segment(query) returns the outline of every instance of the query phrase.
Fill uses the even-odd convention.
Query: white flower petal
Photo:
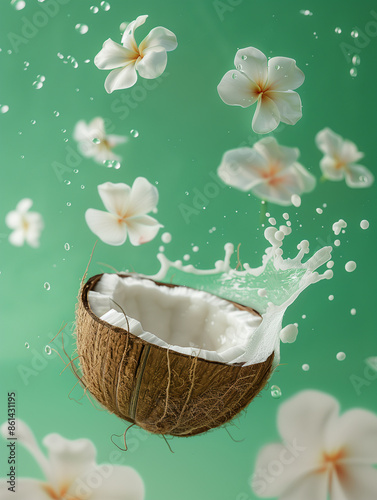
[[[101,117],[96,117],[89,123],[88,128],[89,136],[91,139],[96,138],[101,140],[106,137],[105,126],[104,119]]]
[[[76,124],[74,128],[73,135],[74,140],[78,142],[82,141],[87,139],[89,135],[88,130],[88,126],[84,120],[79,120]]]
[[[256,87],[254,83],[242,73],[236,70],[231,70],[226,73],[218,85],[217,89],[219,95],[223,102],[229,105],[233,105],[241,106],[245,108],[256,102],[257,98],[257,94],[255,93]]]
[[[227,184],[243,191],[247,191],[254,187],[257,184],[264,181],[262,174],[267,168],[268,164],[265,159],[259,154],[255,148],[244,147],[228,151],[224,154],[220,165],[217,172],[220,178]]]
[[[109,212],[118,216],[123,217],[128,211],[130,206],[131,194],[131,188],[127,184],[121,183],[115,183],[107,182],[98,186],[98,191],[102,201],[104,205]]]
[[[137,17],[137,19],[131,22],[127,25],[126,29],[123,34],[121,41],[122,45],[132,51],[133,51],[138,48],[137,47],[135,40],[134,35],[135,30],[140,26],[145,23],[145,22],[148,17],[148,15],[142,15]]]
[[[17,229],[11,233],[8,238],[10,243],[15,246],[21,246],[24,244],[25,240],[25,233],[23,229]]]
[[[94,490],[90,497],[90,500],[143,500],[145,495],[145,490],[143,481],[139,474],[133,468],[125,466],[112,466],[112,471],[110,477],[107,478],[105,474],[101,474],[101,466],[98,467],[100,477],[104,477],[104,478],[100,486]]]
[[[248,78],[254,82],[261,87],[264,87],[268,77],[267,66],[267,59],[265,55],[259,50],[252,47],[248,47],[237,51],[234,62],[236,68],[238,69],[242,68],[242,72],[246,74]]]
[[[305,475],[312,469],[312,464],[305,455],[305,452],[298,452],[282,445],[283,444],[273,443],[264,447],[258,454],[252,479],[252,488],[256,495],[263,498],[280,496],[285,491],[290,488],[292,484]]]
[[[354,163],[358,161],[364,157],[364,153],[360,152],[357,147],[354,143],[348,140],[344,140],[343,144],[342,145],[340,157],[346,163]]]
[[[342,137],[335,133],[329,128],[326,128],[317,133],[315,138],[316,144],[319,149],[326,155],[333,157],[340,157],[342,149],[343,141]]]
[[[19,228],[22,224],[22,218],[23,220],[22,214],[21,214],[16,210],[12,210],[6,215],[5,220],[6,225],[11,229],[15,229]]]
[[[111,70],[117,68],[123,67],[131,60],[133,60],[134,52],[129,50],[121,45],[115,42],[109,38],[103,43],[103,47],[100,52],[96,55],[94,59],[94,63],[98,69],[105,70]]]
[[[133,61],[128,63],[125,67],[117,69],[112,70],[107,77],[105,81],[105,88],[108,93],[111,93],[115,90],[125,89],[131,87],[135,84],[137,80],[137,76],[135,68],[135,62]]]
[[[267,137],[260,140],[254,144],[254,148],[262,157],[266,159],[269,164],[277,164],[282,167],[287,167],[291,165],[296,161],[299,156],[299,148],[294,148],[282,146],[278,143],[274,137]]]
[[[327,473],[318,474],[316,473],[309,473],[292,484],[291,487],[286,490],[283,495],[279,496],[279,500],[327,500],[328,496],[328,483],[329,481]],[[333,498],[331,496],[331,500],[337,500],[339,499]]]
[[[268,182],[267,180],[263,183],[257,185],[251,190],[255,195],[264,200],[284,206],[287,206],[292,204],[291,198],[293,194],[300,194],[303,192],[301,179],[294,168],[284,170],[280,173],[276,175]]]
[[[107,140],[111,148],[114,147],[115,147],[120,144],[126,143],[128,140],[129,139],[125,136],[122,136],[110,134],[107,136]]]
[[[330,489],[330,496],[331,500],[371,500],[377,498],[377,470],[369,466],[353,466],[345,468],[344,475],[340,477],[335,474]]]
[[[301,86],[305,78],[304,74],[296,65],[296,61],[293,59],[285,57],[273,57],[268,62],[268,84],[272,90],[284,91],[293,90]]]
[[[48,461],[44,454],[42,453],[32,432],[30,428],[22,420],[16,419],[16,431],[15,433],[19,444],[20,444],[26,448],[36,461],[44,473],[46,477],[50,474],[50,466]],[[1,433],[6,439],[8,436],[8,422],[5,422],[1,427]]]
[[[300,179],[302,184],[302,192],[309,192],[313,190],[315,188],[317,181],[315,176],[311,174],[308,170],[299,163],[295,162],[293,166],[296,170],[296,172]]]
[[[175,34],[171,31],[165,28],[161,27],[157,27],[152,29],[144,40],[140,43],[139,50],[142,51],[155,47],[162,47],[167,51],[171,51],[176,49],[177,45],[177,39]]]
[[[346,448],[346,456],[343,462],[350,463],[359,461],[364,464],[377,464],[377,417],[374,413],[360,409],[353,409],[344,413],[327,431],[326,442],[327,449],[338,449],[342,447]]]
[[[271,99],[263,94],[263,98],[259,98],[257,108],[254,115],[252,123],[252,127],[254,132],[259,134],[263,134],[271,132],[276,129],[280,122],[280,114],[278,108],[272,99]]]
[[[69,485],[78,477],[83,476],[95,467],[96,450],[92,442],[86,439],[68,440],[57,434],[50,434],[44,438],[43,443],[48,450],[48,455],[51,472],[49,479],[52,486],[58,487],[64,485]]]
[[[21,213],[25,213],[32,207],[33,203],[33,202],[31,199],[27,198],[23,199],[17,204],[16,210]]]
[[[148,79],[152,79],[156,78],[161,75],[164,71],[166,67],[167,63],[167,51],[163,48],[153,48],[153,49],[146,51],[144,57],[137,62],[135,66],[141,77]]]
[[[104,242],[104,243],[115,246],[120,246],[126,241],[127,235],[127,225],[123,222],[119,222],[117,217],[109,213],[93,209],[88,209],[85,214],[85,218],[90,230]]]
[[[40,245],[39,241],[40,237],[40,231],[28,231],[25,236],[26,241],[30,246],[34,248],[38,248]]]
[[[143,216],[138,216],[127,219],[127,227],[130,241],[132,245],[137,246],[150,241],[156,236],[161,226],[155,218],[145,215],[141,215]]]
[[[4,480],[0,480],[0,498],[5,500],[12,497],[18,500],[51,500],[52,497],[44,487],[42,482],[32,479],[17,478],[16,489],[16,493],[9,492],[8,489],[10,485]]]
[[[324,443],[324,435],[326,427],[331,424],[338,417],[339,409],[338,401],[334,398],[320,391],[308,390],[299,393],[282,404],[279,409],[278,416],[278,425],[279,431],[285,442],[291,443],[295,438],[300,445],[307,447],[312,447],[315,449],[322,448]]]
[[[374,181],[374,177],[372,173],[365,167],[361,165],[351,164],[353,165],[348,165],[345,169],[345,177],[347,185],[352,188],[364,188],[368,187],[372,185]]]
[[[146,178],[142,177],[137,177],[132,186],[129,205],[127,212],[127,216],[134,216],[146,214],[152,210],[157,206],[159,196],[157,188],[150,183]]]
[[[302,119],[302,107],[301,100],[299,94],[293,91],[286,91],[282,92],[272,91],[268,91],[267,94],[274,102],[279,110],[280,116],[280,121],[287,124],[292,125],[296,124],[298,120]]]
[[[324,156],[320,162],[320,167],[324,177],[330,180],[335,181],[339,181],[343,179],[345,174],[344,166],[339,168],[339,164],[337,160],[332,157],[328,156]]]

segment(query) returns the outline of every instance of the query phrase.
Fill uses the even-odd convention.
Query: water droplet
[[[95,6],[91,6],[90,9],[90,11],[94,14],[98,13],[99,9],[99,8]]]
[[[130,132],[131,136],[135,138],[137,138],[139,136],[139,132],[135,129],[131,129]]]
[[[275,65],[275,70],[278,70],[282,67],[280,65]]]
[[[109,3],[106,1],[101,1],[100,5],[102,10],[105,11],[109,11],[111,7]]]
[[[276,399],[279,399],[281,397],[282,393],[282,392],[279,386],[275,385],[274,384],[271,388],[271,396]]]
[[[66,251],[69,251],[70,249],[70,245],[68,242],[64,244],[64,247]]]
[[[75,27],[75,30],[81,34],[86,34],[88,32],[89,28],[86,24],[82,24],[78,23]]]
[[[32,119],[34,120],[31,120],[31,124],[34,125],[37,123],[36,120]]]
[[[11,4],[14,8],[14,9],[18,11],[24,9],[26,5],[26,2],[23,0],[11,0]]]
[[[335,29],[335,33],[340,34],[342,33],[342,31],[340,27],[336,27]]]
[[[29,349],[30,347],[29,343],[27,342],[25,342],[25,345],[26,349]]]
[[[71,202],[67,202],[66,204],[69,208],[71,206]]]
[[[80,171],[77,169],[75,169],[72,171],[76,174]]]
[[[300,10],[300,13],[303,15],[307,16],[311,16],[314,14],[309,10]]]
[[[237,70],[242,71],[243,67],[242,68],[242,64],[238,64],[236,67]]]
[[[88,64],[86,63],[90,63],[90,59],[86,59],[85,58],[84,63]]]
[[[80,185],[81,189],[85,189],[85,185],[81,185],[81,187]]]
[[[51,287],[49,282],[45,282],[44,285],[45,290],[48,290],[46,291],[50,290]]]
[[[44,84],[45,80],[45,76],[41,75],[37,75],[36,80],[32,83],[33,88],[37,89],[37,90],[42,88]]]
[[[52,350],[50,346],[48,345],[45,346],[45,351],[47,355],[51,355]]]
[[[334,299],[334,295],[329,295],[328,298],[328,300],[333,301]]]
[[[369,221],[367,220],[362,220],[360,223],[360,227],[365,230],[366,229],[370,228],[369,227]]]
[[[66,185],[70,185],[71,183],[71,181],[69,180],[64,180],[64,182]]]
[[[241,58],[243,60],[247,60],[247,55],[242,55]]]
[[[108,168],[110,168],[114,167],[115,169],[119,169],[120,167],[120,162],[119,162],[116,160],[105,160],[104,162],[103,160],[103,165]]]
[[[303,364],[302,366],[302,370],[305,371],[309,371],[310,367],[309,364]]]
[[[351,77],[356,77],[357,75],[357,69],[354,67],[353,66],[350,70],[350,73]]]
[[[5,105],[1,106],[0,110],[2,114],[7,113],[9,111],[9,107],[8,105]]]
[[[101,142],[100,139],[96,138],[93,138],[92,141],[94,144],[99,144]]]
[[[336,356],[336,358],[338,361],[342,361],[346,358],[346,354],[343,352],[338,352]]]
[[[232,73],[232,78],[235,79],[237,78],[237,74],[236,73]]]
[[[341,243],[339,239],[337,239],[334,241],[334,245],[338,247],[338,245],[339,247]]]
[[[354,38],[358,38],[359,34],[357,30],[353,30],[351,33],[351,36]]]
[[[361,60],[359,55],[354,55],[352,58],[352,63],[355,67],[356,66],[360,65]]]
[[[353,272],[356,268],[356,262],[352,261],[348,261],[350,262],[347,262],[345,266],[345,270],[348,272]]]
[[[30,63],[28,61],[24,61],[24,70],[27,70],[28,66],[29,68]]]
[[[319,214],[322,214],[323,212],[324,211],[320,208],[316,208],[316,212]]]
[[[129,23],[127,22],[123,22],[119,25],[121,26],[119,28],[121,33],[122,35],[125,31]]]
[[[357,312],[355,308],[353,308],[350,310],[350,314],[352,315],[356,315],[356,311]]]
[[[162,242],[166,244],[170,243],[172,239],[172,235],[170,233],[166,232],[162,234],[161,238]]]

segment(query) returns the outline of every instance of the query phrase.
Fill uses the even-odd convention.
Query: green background
[[[132,183],[137,176],[144,176],[158,187],[160,196],[157,218],[174,237],[165,247],[167,256],[174,260],[189,252],[193,265],[206,269],[222,256],[225,242],[242,243],[241,256],[252,265],[259,266],[266,246],[260,227],[260,200],[225,186],[186,222],[181,213],[182,204],[193,206],[195,194],[210,183],[225,150],[253,143],[261,138],[250,130],[254,108],[243,109],[224,105],[215,88],[226,71],[232,68],[236,49],[253,45],[269,56],[292,56],[307,77],[299,91],[303,104],[303,117],[294,127],[282,125],[273,134],[282,145],[300,148],[302,164],[320,180],[320,154],[314,143],[315,134],[326,126],[354,142],[365,155],[364,166],[376,171],[376,64],[377,32],[370,33],[370,21],[377,21],[372,2],[362,1],[345,6],[344,1],[242,1],[112,0],[110,11],[90,12],[91,1],[51,2],[60,10],[30,37],[19,40],[25,25],[42,18],[43,3],[27,0],[25,9],[17,11],[5,0],[0,6],[0,104],[9,106],[9,112],[0,115],[1,166],[0,171],[0,284],[1,288],[0,413],[2,422],[6,419],[6,392],[17,391],[18,416],[28,423],[40,441],[46,433],[57,432],[70,439],[87,437],[97,445],[99,462],[109,462],[114,449],[110,435],[124,433],[125,423],[105,412],[96,411],[85,398],[78,404],[68,398],[75,380],[56,355],[47,356],[43,350],[64,323],[69,323],[63,336],[69,353],[73,352],[72,328],[77,291],[96,238],[87,228],[83,214],[88,207],[103,209],[96,186],[106,181]],[[269,211],[281,223],[281,213],[289,211],[294,228],[286,250],[305,238],[310,241],[312,251],[335,240],[330,226],[341,217],[349,223],[340,247],[334,249],[335,277],[310,288],[287,311],[284,323],[299,322],[299,336],[295,344],[282,346],[282,364],[269,382],[282,388],[282,398],[273,400],[267,387],[228,431],[221,428],[200,437],[171,440],[172,455],[162,439],[130,429],[130,452],[121,455],[121,463],[135,467],[145,481],[147,500],[188,499],[248,500],[254,497],[248,484],[259,447],[278,438],[275,417],[279,404],[301,389],[315,388],[336,396],[344,409],[360,406],[377,412],[376,382],[364,378],[365,358],[377,355],[375,320],[376,278],[376,184],[367,189],[351,190],[344,184],[327,181],[305,196],[301,208],[269,206]],[[146,90],[140,77],[134,88],[107,95],[103,85],[107,72],[96,69],[92,60],[108,37],[120,43],[119,25],[148,13],[148,22],[135,33],[139,41],[155,26],[162,25],[177,34],[179,48],[168,54],[167,69],[153,90]],[[129,142],[116,149],[123,158],[120,170],[106,168],[78,155],[72,133],[78,119],[90,120],[99,115],[107,119],[108,132],[129,136]],[[89,274],[107,271],[106,264],[119,270],[132,269],[146,274],[157,272],[161,232],[152,242],[141,247],[97,245]],[[8,242],[9,229],[5,226],[5,216],[25,196],[34,199],[33,210],[41,213],[45,223],[40,248],[14,247]],[[40,476],[40,471],[26,452],[19,450],[19,476]],[[350,77],[352,64],[347,52],[360,55],[357,77]],[[6,475],[5,444],[0,443],[0,476]],[[63,63],[56,53],[75,57],[78,67]],[[356,272],[347,274],[343,267],[349,259],[357,262]],[[74,29],[77,22],[89,25],[88,33],[81,35]],[[42,89],[32,88],[38,74],[46,76]],[[359,226],[361,219],[368,219],[371,227],[364,232]],[[335,358],[340,350],[348,355],[342,363]],[[77,386],[71,396],[78,400],[83,392]],[[62,354],[61,336],[52,345]],[[320,216],[314,211],[326,202],[328,206]],[[140,131],[136,139],[130,135],[131,128]],[[350,36],[353,29],[359,30],[358,40]],[[302,363],[310,364],[309,372],[302,371]],[[192,245],[199,245],[199,253],[192,253]],[[44,290],[44,282],[50,282],[50,291]],[[307,8],[313,15],[299,13]]]

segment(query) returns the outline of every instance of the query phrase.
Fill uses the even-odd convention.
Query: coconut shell
[[[88,302],[88,292],[94,289],[102,274],[90,278],[81,288],[77,310],[77,347],[82,375],[82,382],[99,403],[112,413],[129,422],[135,424],[152,433],[177,436],[191,436],[202,433],[226,423],[247,406],[266,384],[271,373],[273,353],[262,363],[246,366],[210,361],[176,352],[150,343],[121,328],[108,324],[93,313]],[[231,302],[237,308],[258,316],[253,309]],[[172,287],[176,285],[154,282],[158,285]]]

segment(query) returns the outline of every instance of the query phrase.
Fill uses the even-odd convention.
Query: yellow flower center
[[[82,497],[78,497],[68,494],[69,485],[62,485],[57,492],[51,485],[47,484],[42,484],[42,488],[47,495],[52,499],[55,500],[83,500]]]

